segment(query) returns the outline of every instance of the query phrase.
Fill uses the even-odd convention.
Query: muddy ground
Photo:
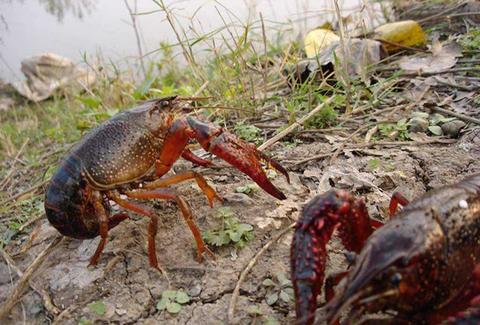
[[[110,232],[110,239],[97,267],[87,267],[89,258],[93,253],[99,240],[64,240],[48,258],[37,272],[33,280],[38,287],[45,288],[57,308],[69,311],[62,314],[61,324],[77,324],[81,318],[100,323],[183,324],[222,324],[226,322],[227,308],[240,273],[252,258],[272,236],[295,220],[303,204],[315,195],[332,187],[349,189],[365,197],[372,217],[382,219],[391,194],[398,190],[410,198],[416,197],[430,189],[458,181],[470,174],[480,172],[478,161],[480,154],[480,128],[470,128],[454,144],[394,146],[390,148],[347,150],[334,160],[313,161],[291,169],[291,184],[287,184],[284,178],[277,176],[274,182],[288,196],[286,201],[278,201],[259,190],[251,196],[233,191],[237,186],[248,183],[248,179],[233,169],[221,170],[224,175],[210,176],[211,182],[224,199],[223,206],[229,206],[241,221],[254,225],[254,239],[239,251],[229,247],[214,249],[216,260],[208,259],[202,263],[196,263],[194,242],[188,229],[172,204],[160,203],[156,206],[162,220],[157,239],[157,251],[162,267],[167,270],[170,282],[156,270],[149,267],[145,246],[146,234],[146,220],[136,217],[121,224]],[[235,316],[241,324],[260,323],[274,319],[283,324],[292,323],[294,318],[293,304],[278,303],[270,306],[265,302],[266,290],[262,282],[280,272],[289,274],[291,231],[259,259],[242,285]],[[31,324],[43,324],[51,322],[39,295],[30,290],[12,312],[5,324],[24,322]],[[210,209],[196,186],[186,184],[179,189],[189,200],[201,229],[209,229],[218,226],[214,217],[217,208]],[[330,144],[317,141],[287,148],[277,144],[271,152],[281,161],[293,161],[325,151]],[[162,292],[167,288],[186,291],[192,298],[177,315],[155,309]],[[20,268],[24,269],[55,235],[55,230],[43,220],[33,245],[16,260]],[[2,261],[0,265],[0,301],[5,298],[16,278],[15,273]],[[330,272],[341,269],[343,261],[342,247],[334,243],[330,250]],[[102,301],[106,307],[105,315],[100,316],[86,306],[93,301]],[[369,162],[373,159],[381,162],[374,170]],[[178,165],[177,170],[190,167],[188,163]],[[259,307],[254,313],[251,306]]]

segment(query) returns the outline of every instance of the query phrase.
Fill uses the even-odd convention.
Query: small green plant
[[[218,229],[205,231],[201,234],[206,243],[216,246],[223,246],[231,244],[235,244],[235,247],[242,248],[246,245],[246,243],[252,240],[254,236],[253,233],[253,226],[245,223],[240,223],[238,219],[233,216],[231,209],[222,207],[216,217],[222,220],[222,226]]]
[[[262,284],[267,289],[267,293],[265,297],[267,304],[271,306],[276,304],[280,302],[286,303],[286,304],[290,303],[293,299],[294,294],[291,281],[287,278],[285,274],[281,272],[279,272],[274,275],[275,281],[271,278],[268,278],[263,281]]]
[[[248,183],[247,185],[241,186],[235,188],[235,192],[239,193],[243,193],[249,195],[253,193],[259,189],[259,186],[255,183]]]
[[[368,168],[372,171],[373,171],[379,168],[380,166],[380,160],[378,159],[370,159],[368,162]]]
[[[234,129],[235,133],[245,141],[258,143],[261,139],[261,130],[253,125],[247,124],[243,122],[238,122],[240,123],[235,124]]]
[[[462,37],[460,38],[459,42],[461,46],[462,46],[464,50],[475,51],[477,51],[480,46],[480,28],[471,28],[469,32]]]
[[[337,118],[338,115],[334,107],[330,106],[327,106],[320,110],[321,111],[317,114],[316,114],[305,122],[305,128],[319,128],[319,129],[332,126],[335,125]]]
[[[102,301],[96,301],[87,305],[88,309],[93,312],[99,316],[101,316],[105,315],[106,311],[106,306],[104,302]]]
[[[380,133],[383,139],[384,138],[389,138],[387,139],[402,141],[410,139],[410,137],[408,131],[408,124],[406,120],[407,119],[402,119],[395,123],[388,123],[380,124],[378,127]]]
[[[156,306],[157,310],[161,311],[166,310],[171,314],[176,314],[180,312],[183,305],[189,302],[190,298],[188,294],[182,291],[168,290],[162,292],[162,296],[160,300]]]

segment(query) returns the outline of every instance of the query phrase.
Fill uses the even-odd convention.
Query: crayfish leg
[[[198,185],[207,198],[209,202],[210,207],[213,207],[213,203],[215,198],[220,201],[222,201],[222,199],[216,192],[207,182],[201,174],[191,171],[165,178],[156,180],[148,183],[145,183],[143,187],[145,189],[151,189],[162,188],[166,187],[188,180],[195,179]]]
[[[345,272],[341,272],[328,276],[325,281],[325,301],[328,302],[334,297],[334,289],[343,278],[347,275],[348,275],[349,271],[343,271]]]
[[[99,193],[95,191],[93,198],[93,204],[97,217],[98,215],[99,227],[99,232],[101,239],[94,254],[90,259],[89,266],[93,266],[97,265],[100,255],[104,249],[107,241],[108,236],[109,222],[109,218],[104,206],[103,201]]]
[[[186,148],[183,152],[181,157],[197,165],[201,166],[206,167],[214,165],[214,164],[212,161],[205,159],[199,157],[194,154],[189,150],[191,149]]]
[[[129,218],[128,214],[122,213],[118,213],[108,218],[108,228],[109,230],[113,228],[123,221]]]
[[[203,254],[206,253],[212,258],[216,258],[212,251],[204,244],[201,234],[197,225],[195,224],[193,215],[190,208],[185,200],[181,196],[177,196],[176,201],[181,211],[183,216],[193,235],[197,245],[198,256],[197,257],[198,261],[201,262],[203,261]]]
[[[389,214],[390,218],[393,218],[396,213],[398,209],[398,205],[400,205],[405,206],[409,204],[409,200],[405,198],[402,194],[398,192],[394,192],[391,198],[389,206]]]
[[[190,208],[184,199],[180,196],[173,192],[165,190],[137,190],[133,191],[124,192],[124,194],[131,198],[140,199],[167,199],[175,200],[181,211],[181,213],[193,235],[197,246],[198,260],[200,263],[203,259],[203,254],[206,253],[214,257],[213,253],[206,247],[201,237],[201,234],[199,229],[195,222]],[[156,219],[157,217],[149,207],[144,207],[136,203],[126,201],[119,198],[112,199],[123,207],[152,218],[152,214]],[[155,258],[156,262],[155,245],[155,236],[157,229],[156,223],[159,221],[151,220],[149,226],[149,235],[148,239],[149,249],[149,257],[152,266],[158,268],[158,263],[152,263]]]
[[[162,271],[159,267],[156,251],[155,239],[157,231],[158,225],[158,217],[151,208],[135,202],[130,202],[121,198],[119,194],[112,191],[108,193],[109,198],[115,202],[120,206],[126,209],[142,215],[144,215],[150,218],[147,234],[147,241],[149,261],[151,266],[162,272]],[[168,197],[160,197],[165,199],[169,199],[173,198],[169,195]],[[128,193],[124,193],[128,196],[131,197]]]

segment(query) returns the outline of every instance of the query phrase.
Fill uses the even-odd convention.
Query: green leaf
[[[273,305],[277,302],[279,297],[278,293],[274,292],[274,293],[267,295],[266,299],[266,303],[271,306],[272,305]]]
[[[230,243],[230,238],[226,231],[223,231],[223,230],[219,232],[218,236],[219,240],[219,245],[217,246],[222,246]]]
[[[243,234],[243,233],[248,232],[253,230],[253,226],[249,224],[243,223],[242,223],[238,225],[238,227],[237,231]]]
[[[189,302],[190,300],[190,298],[187,293],[186,293],[182,291],[178,291],[176,297],[176,302],[180,304],[184,304]]]
[[[439,136],[443,135],[443,132],[440,126],[434,125],[430,126],[429,125],[428,130],[434,135]]]
[[[157,310],[165,310],[168,303],[170,302],[169,298],[163,297],[157,304],[156,306]]]
[[[439,119],[439,123],[443,124],[449,122],[456,120],[458,119],[454,117],[447,117]]]
[[[240,186],[235,188],[235,192],[240,193],[248,194],[253,190],[250,187],[246,186]]]
[[[89,304],[87,306],[90,310],[100,316],[102,316],[105,314],[106,310],[106,305],[101,301],[97,301]]]
[[[173,290],[166,290],[162,292],[162,298],[167,298],[174,299],[176,297],[177,293],[177,291]]]
[[[378,159],[370,159],[368,162],[368,166],[370,170],[374,170],[378,168],[380,165],[380,160]]]
[[[225,231],[227,232],[231,240],[236,243],[240,241],[243,234],[237,231],[229,230]]]
[[[279,272],[275,274],[275,275],[277,279],[279,284],[283,287],[284,286],[292,286],[291,281],[286,277],[285,273],[281,272]]]
[[[286,292],[282,290],[279,295],[279,298],[283,301],[287,303],[289,303],[291,299],[290,297]]]
[[[78,97],[78,100],[83,104],[88,107],[93,109],[97,109],[100,105],[102,101],[99,97],[95,96],[89,96],[87,97]]]
[[[144,98],[144,97],[148,92],[150,89],[152,85],[156,80],[156,77],[152,77],[145,79],[137,88],[133,94],[134,99],[138,100]]]
[[[248,314],[257,315],[263,315],[263,313],[259,307],[255,305],[253,306],[249,306],[246,311],[247,311]]]
[[[223,218],[228,218],[233,216],[233,213],[230,207],[221,207],[217,209],[217,216]]]
[[[275,283],[271,280],[273,279],[268,278],[266,279],[261,283],[265,286],[270,287],[274,287],[275,285]]]
[[[281,290],[283,291],[289,295],[291,297],[295,296],[294,295],[294,291],[293,288],[289,287],[285,288]]]
[[[180,312],[182,307],[181,306],[181,305],[175,302],[171,302],[167,304],[166,308],[168,312],[172,314],[176,314]]]
[[[254,236],[253,231],[248,231],[250,232],[245,232],[243,235],[243,239],[247,242],[253,240]]]

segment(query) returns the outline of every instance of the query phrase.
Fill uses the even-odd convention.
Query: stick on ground
[[[284,235],[290,230],[294,228],[296,221],[274,236],[271,240],[264,245],[251,260],[244,269],[241,273],[233,292],[229,305],[227,317],[227,320],[229,324],[233,323],[234,316],[236,304],[240,293],[240,288],[246,277],[250,271],[259,259],[261,255],[262,255],[275,243]]]
[[[327,105],[331,103],[335,96],[332,96],[324,102],[311,111],[306,115],[297,121],[292,124],[282,131],[258,147],[258,150],[264,150],[271,146],[290,133],[307,121],[309,119],[319,112]]]
[[[28,285],[30,279],[34,273],[40,266],[46,258],[53,250],[64,238],[58,235],[34,260],[27,268],[20,279],[18,281],[16,285],[10,293],[7,300],[0,306],[0,320],[4,319],[9,314],[11,310],[22,296],[25,290]]]

